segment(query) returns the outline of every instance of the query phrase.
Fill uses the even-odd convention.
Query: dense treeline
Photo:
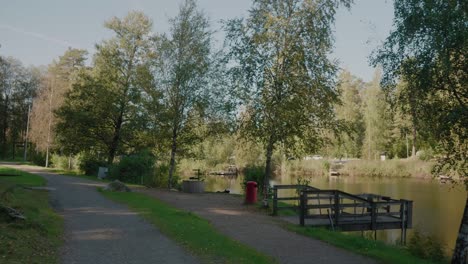
[[[49,165],[50,153],[68,158],[68,166],[74,166],[77,155],[85,168],[113,164],[119,157],[144,153],[151,156],[161,169],[160,176],[169,177],[159,181],[172,185],[178,162],[182,159],[205,161],[204,167],[216,167],[233,164],[243,168],[250,165],[265,166],[267,178],[287,159],[301,159],[306,156],[316,154],[332,158],[358,158],[376,160],[383,153],[392,158],[406,158],[418,155],[422,158],[443,157],[447,153],[430,129],[433,120],[424,116],[423,93],[415,89],[414,74],[407,69],[390,89],[382,89],[381,82],[388,86],[388,72],[383,76],[377,69],[372,80],[366,83],[345,70],[338,71],[339,65],[327,58],[333,44],[332,30],[335,9],[340,5],[349,7],[350,1],[323,1],[321,5],[307,1],[254,1],[248,18],[224,22],[225,46],[217,51],[212,42],[213,28],[205,14],[198,10],[195,1],[188,0],[180,7],[179,14],[170,20],[170,32],[163,34],[152,34],[152,21],[142,12],[131,12],[124,18],[112,18],[104,24],[115,36],[99,43],[89,65],[85,65],[88,55],[87,51],[71,48],[45,69],[26,68],[14,59],[1,57],[1,153],[4,158],[11,157],[15,147],[21,152],[25,142],[28,107],[33,105],[28,140],[32,142],[39,161]]]
[[[110,18],[104,26],[113,32],[113,37],[96,44],[96,53],[89,59],[87,51],[71,48],[46,68],[26,68],[16,59],[0,56],[0,155],[4,160],[24,150],[25,142],[32,141],[31,156],[40,163],[71,168],[78,165],[84,172],[94,173],[99,165],[112,166],[111,175],[129,181],[143,181],[148,184],[172,187],[177,181],[178,169],[212,168],[232,164],[242,168],[258,167],[267,193],[269,177],[288,160],[316,154],[332,158],[357,158],[375,160],[384,152],[389,158],[419,157],[438,161],[435,172],[467,179],[467,152],[468,96],[466,58],[467,50],[466,1],[433,1],[395,0],[394,29],[382,45],[371,55],[371,63],[379,69],[367,84],[328,58],[333,46],[333,24],[337,7],[349,8],[352,0],[310,0],[253,1],[248,17],[224,21],[225,45],[218,50],[213,43],[213,26],[194,0],[186,0],[180,7],[178,15],[169,20],[170,30],[164,34],[153,34],[151,20],[142,12],[131,12],[124,18]],[[465,258],[468,241],[466,234],[459,237],[454,262]],[[462,226],[461,232],[468,234],[468,228]],[[28,128],[28,109],[32,106]]]
[[[27,128],[28,110],[31,105],[36,92],[41,84],[42,70],[37,68],[32,67],[28,68],[23,66],[21,62],[13,58],[7,58],[0,55],[0,156],[4,159],[16,155],[23,157],[22,149],[25,142],[26,132]]]

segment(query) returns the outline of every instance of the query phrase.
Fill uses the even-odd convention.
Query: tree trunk
[[[452,258],[452,264],[457,264],[468,263],[468,196],[467,199],[465,203],[465,207],[460,226],[454,252]]]
[[[412,138],[412,157],[415,157],[416,155],[416,146],[417,134],[417,130],[415,125],[413,125]]]
[[[272,156],[274,148],[274,142],[271,136],[270,138],[267,146],[266,153],[266,158],[265,175],[263,185],[263,205],[264,207],[268,207],[268,200],[269,182],[272,172]]]
[[[123,111],[122,111],[117,121],[117,123],[115,127],[114,134],[109,150],[108,158],[107,162],[109,166],[110,165],[113,163],[118,147],[120,138],[120,133],[123,120]]]
[[[3,122],[1,143],[2,143],[1,147],[2,157],[4,159],[6,158],[7,150],[7,140],[8,120],[8,108],[9,100],[8,95],[5,96],[5,100],[4,102],[5,104],[3,116]]]
[[[172,187],[173,180],[173,176],[175,169],[175,159],[177,148],[177,130],[174,126],[173,131],[172,138],[171,155],[169,171],[168,186],[169,189],[173,188]]]

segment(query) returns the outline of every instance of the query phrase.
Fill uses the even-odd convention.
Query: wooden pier
[[[310,186],[298,185],[277,185],[273,187],[273,215],[277,215],[278,211],[285,210],[296,212],[298,216],[290,216],[282,217],[287,221],[305,226],[325,227],[345,231],[355,231],[395,229],[400,229],[403,243],[406,241],[406,230],[412,227],[412,215],[413,201],[401,199],[399,200],[384,196],[372,194],[361,194],[357,195],[351,194],[338,190],[322,190]],[[293,191],[298,195],[279,196],[280,190],[286,190]]]

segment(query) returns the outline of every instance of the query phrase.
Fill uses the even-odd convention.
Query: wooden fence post
[[[335,226],[337,226],[339,225],[340,201],[339,196],[339,192],[336,190],[333,191],[334,195],[334,210]]]
[[[305,200],[306,200],[304,191],[301,191],[300,194],[300,225],[303,226],[305,225],[305,209],[306,211]]]

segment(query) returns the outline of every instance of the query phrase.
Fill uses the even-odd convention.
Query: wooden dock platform
[[[384,230],[387,229],[401,229],[402,233],[402,243],[406,240],[406,230],[412,227],[412,214],[413,202],[409,200],[399,199],[399,200],[384,196],[373,194],[360,194],[356,195],[337,190],[321,190],[312,186],[296,185],[277,185],[273,187],[273,215],[277,215],[280,210],[288,210],[297,213],[297,216],[282,216],[281,218],[289,222],[306,226],[324,227],[346,231]],[[289,195],[280,195],[281,190],[289,190]],[[291,195],[291,190],[295,191],[296,195]]]

